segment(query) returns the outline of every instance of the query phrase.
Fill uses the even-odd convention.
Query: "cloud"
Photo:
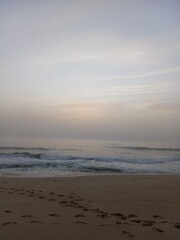
[[[148,77],[161,75],[173,73],[180,72],[180,67],[176,67],[172,68],[164,69],[158,71],[154,71],[140,74],[130,75],[123,75],[116,78],[117,80],[120,79],[120,80],[123,79],[131,79],[135,78],[139,79],[140,78],[144,78]]]
[[[157,80],[146,81],[138,79],[136,80],[130,81],[130,79],[125,79],[121,81],[114,81],[113,84],[110,80],[110,84],[107,80],[103,85],[103,80],[99,88],[91,90],[88,90],[84,91],[83,98],[86,100],[91,99],[91,101],[102,102],[118,102],[120,101],[126,104],[130,104],[128,103],[133,102],[137,105],[142,105],[144,101],[149,101],[154,103],[154,101],[158,101],[163,98],[163,102],[166,99],[175,98],[174,89],[177,87],[176,82],[165,81],[163,80],[155,81]]]
[[[0,26],[1,30],[0,43],[1,52],[0,63],[0,92],[1,128],[5,132],[27,133],[36,135],[36,133],[62,136],[78,135],[105,136],[111,135],[117,137],[120,135],[137,136],[146,132],[146,136],[158,133],[158,127],[167,137],[170,130],[166,130],[166,126],[176,128],[174,122],[178,120],[179,107],[178,103],[179,97],[178,89],[180,68],[179,63],[180,46],[179,15],[178,9],[179,5],[176,1],[165,3],[162,8],[161,4],[150,1],[142,4],[142,1],[111,1],[107,0],[91,1],[82,0],[58,1],[24,1],[20,4],[11,1],[0,1]],[[163,128],[161,122],[165,123]]]
[[[147,39],[143,40],[139,39],[131,40],[121,36],[118,32],[107,30],[92,30],[88,29],[67,35],[65,33],[56,37],[52,40],[51,37],[46,38],[45,42],[38,40],[36,43],[30,42],[31,47],[22,45],[19,52],[17,47],[11,55],[6,54],[2,59],[1,70],[2,74],[7,74],[12,71],[13,73],[22,71],[22,68],[31,74],[36,73],[44,74],[51,71],[58,67],[62,67],[65,69],[71,68],[73,64],[76,64],[76,68],[78,72],[82,71],[84,67],[91,72],[94,65],[99,68],[99,72],[103,72],[103,68],[109,69],[110,73],[116,72],[117,74],[111,77],[116,80],[145,78],[170,74],[179,73],[180,69],[177,65],[177,58],[180,52],[179,45],[177,42],[176,36],[179,40],[180,34],[176,32],[173,32],[171,37],[168,36],[168,41],[164,41],[167,37],[163,34],[157,37]],[[106,73],[105,78],[111,75]]]
[[[176,113],[180,113],[180,103],[158,103],[156,104],[151,105],[148,107],[148,111],[157,112],[164,112],[169,113],[173,112]]]

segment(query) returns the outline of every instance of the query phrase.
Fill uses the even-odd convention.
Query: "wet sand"
[[[0,177],[0,240],[7,240],[84,240],[119,240],[119,239],[174,240],[180,239],[180,176],[166,176],[158,175],[150,176],[140,175],[142,176],[133,175],[115,176],[110,175],[106,176],[70,177],[64,178],[16,178]]]

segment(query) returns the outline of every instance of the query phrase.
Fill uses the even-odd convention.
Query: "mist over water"
[[[73,176],[80,175],[103,174],[180,174],[180,147],[173,145],[134,143],[116,142],[80,140],[45,139],[8,139],[0,141],[0,175],[13,176],[11,175],[22,176],[32,176],[36,177],[53,176]]]

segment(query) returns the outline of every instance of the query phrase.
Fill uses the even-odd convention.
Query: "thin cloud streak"
[[[116,84],[117,85],[113,87],[111,86],[102,88],[97,90],[90,91],[85,91],[84,93],[85,99],[90,99],[88,98],[99,100],[105,101],[106,98],[106,103],[107,102],[117,99],[121,99],[121,101],[127,101],[127,98],[134,101],[138,100],[138,102],[140,97],[143,100],[145,96],[147,99],[147,95],[152,98],[153,97],[154,98],[157,96],[164,96],[164,97],[171,92],[175,92],[172,90],[176,87],[176,83],[172,82],[169,82],[159,81],[157,82],[148,82],[144,83],[140,82],[130,83],[126,82],[122,84],[121,82]],[[107,97],[111,96],[111,98],[107,98]]]
[[[161,112],[171,112],[180,113],[180,103],[157,103],[155,104],[154,104],[150,106],[147,107],[148,111]]]
[[[143,78],[148,77],[161,75],[173,73],[178,72],[180,72],[180,67],[176,67],[174,68],[164,69],[162,70],[151,72],[141,74],[129,75],[125,75],[119,76],[113,79],[113,80],[115,79],[119,80],[118,79],[120,80],[121,79],[126,79]]]

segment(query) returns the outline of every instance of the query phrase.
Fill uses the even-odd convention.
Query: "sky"
[[[5,137],[83,138],[111,140],[180,143],[180,21],[180,0],[174,0],[77,0],[0,0],[0,136]]]

